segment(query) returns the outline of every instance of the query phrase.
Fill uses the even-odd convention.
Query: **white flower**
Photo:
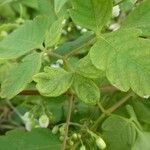
[[[55,62],[59,64],[59,65],[63,65],[63,63],[64,63],[62,59],[59,59]]]
[[[29,120],[25,122],[25,128],[27,131],[31,131],[33,127],[33,123],[32,120]]]
[[[98,148],[102,150],[106,148],[106,144],[102,138],[100,137],[96,139],[96,144]]]
[[[120,24],[116,23],[113,23],[115,24],[111,24],[109,27],[109,30],[115,31],[119,29],[120,28]]]
[[[57,62],[56,64],[51,64],[50,66],[53,68],[60,68],[60,66]]]
[[[147,95],[143,96],[143,98],[148,99],[150,96],[150,95]]]
[[[26,122],[30,120],[30,112],[26,112],[22,117],[22,119],[25,123]]]
[[[79,30],[83,29],[82,28],[81,26],[77,25],[76,24],[76,28]]]
[[[45,128],[47,128],[49,124],[49,117],[46,115],[42,115],[39,119],[39,123],[40,127]]]
[[[120,13],[120,9],[119,5],[117,5],[113,7],[112,14],[114,17],[118,17]]]
[[[88,30],[85,28],[84,27],[81,31],[81,33],[86,33]]]

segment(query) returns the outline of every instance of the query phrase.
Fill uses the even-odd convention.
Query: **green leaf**
[[[142,35],[146,36],[150,36],[150,10],[149,12],[150,8],[150,1],[148,0],[144,0],[146,1],[140,2],[142,3],[130,13],[125,19],[123,23],[123,27],[133,27],[141,29],[143,31]]]
[[[45,43],[46,47],[51,47],[55,45],[59,42],[62,32],[63,27],[64,25],[62,23],[63,19],[61,17],[60,19],[56,21],[51,25],[50,29],[46,32],[46,36]]]
[[[41,66],[41,54],[37,53],[33,53],[25,57],[24,58],[21,63],[20,63],[7,75],[5,79],[2,83],[1,88],[1,92],[0,94],[2,98],[5,98],[10,99],[15,96],[23,90],[24,90],[27,85],[32,81],[32,76],[34,75],[40,70]]]
[[[90,79],[84,77],[77,74],[75,74],[74,77],[73,87],[75,91],[75,92],[79,99],[85,103],[93,105],[97,104],[97,103],[100,99],[100,93],[99,89],[95,83]]]
[[[55,7],[55,11],[57,14],[68,0],[54,0]]]
[[[7,59],[16,58],[23,55],[28,52],[34,49],[39,48],[40,48],[42,43],[43,43],[45,36],[46,31],[49,26],[49,20],[48,18],[43,16],[38,16],[40,17],[36,17],[33,21],[29,21],[24,24],[24,25],[17,29],[9,35],[2,41],[0,43],[0,58],[5,58]]]
[[[36,13],[35,16],[40,15],[45,15],[49,16],[49,17],[51,21],[51,23],[55,21],[56,19],[57,21],[57,16],[54,10],[53,1],[51,0],[37,0],[38,2],[38,10],[34,13]]]
[[[70,12],[70,14],[73,20],[76,24],[81,25],[81,26],[92,30],[98,34],[99,34],[103,26],[106,25],[106,24],[110,18],[112,13],[112,0],[73,0],[72,5],[73,5],[73,9]]]
[[[134,92],[141,96],[150,95],[150,87],[149,89],[150,81],[150,58],[150,41],[147,39],[143,39],[139,37],[140,33],[139,30],[127,29],[123,29],[125,30],[118,30],[118,31],[103,35],[103,37],[101,36],[97,43],[93,46],[90,52],[90,56],[93,63],[96,67],[102,70],[105,70],[107,78],[111,83],[112,84],[121,90],[126,92],[127,91],[131,88]]]
[[[50,97],[56,97],[64,93],[68,90],[72,83],[72,73],[70,73],[61,68],[54,68],[50,67],[46,67],[45,66],[44,71],[45,72],[39,73],[38,74],[34,76],[34,81],[38,83],[37,84],[36,86],[39,91],[41,94],[42,95]]]
[[[112,150],[127,150],[131,149],[131,148],[134,143],[136,139],[136,129],[134,127],[133,123],[128,119],[124,118],[120,116],[115,115],[111,115],[108,119],[106,119],[102,125],[103,135],[107,145],[107,149]]]
[[[132,106],[133,106],[137,117],[139,121],[141,121],[143,123],[150,124],[150,110],[149,112],[150,108],[150,99],[146,100],[144,100],[140,98],[135,97],[137,98],[133,99]]]
[[[0,83],[5,80],[5,79],[7,75],[11,70],[11,69],[15,67],[16,63],[13,63],[6,60],[0,60]]]
[[[78,61],[77,66],[75,70],[77,73],[85,77],[90,78],[94,78],[92,79],[97,78],[98,78],[102,75],[102,71],[101,71],[95,67],[92,63],[89,55],[87,55],[87,56],[79,60],[79,63]]]
[[[138,135],[137,139],[134,145],[131,150],[149,150],[150,148],[150,132],[139,132]]]
[[[51,149],[56,150],[60,150],[61,146],[61,144],[59,140],[56,136],[51,133],[49,129],[45,129],[37,128],[38,129],[34,129],[30,132],[25,132],[21,130],[15,130],[7,132],[5,136],[0,136],[0,150],[49,150]]]
[[[19,0],[21,3],[29,7],[36,9],[38,9],[38,0]]]
[[[95,37],[93,33],[94,32],[88,32],[78,38],[76,40],[67,42],[59,46],[58,49],[55,50],[58,54],[63,55],[65,55],[69,53],[73,50],[75,49],[82,48],[84,44],[89,42]]]

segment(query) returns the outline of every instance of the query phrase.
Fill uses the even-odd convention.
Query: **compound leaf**
[[[142,33],[138,30],[134,29],[123,29],[125,30],[121,30],[107,34],[100,38],[97,43],[93,46],[90,52],[90,56],[93,63],[96,67],[102,70],[106,70],[106,75],[109,80],[112,84],[118,88],[123,91],[127,91],[131,88],[134,92],[141,96],[150,95],[150,87],[149,89],[150,81],[150,51],[149,46],[150,48],[150,43],[148,39],[143,39],[138,36]]]
[[[106,25],[107,21],[110,19],[112,11],[112,0],[73,0],[72,4],[73,6],[73,8],[70,12],[70,14],[72,18],[75,23],[84,27],[90,29],[94,31],[98,34],[99,34],[103,26]]]
[[[21,63],[20,63],[14,68],[8,74],[3,82],[2,81],[1,87],[1,91],[0,95],[3,99],[4,98],[10,99],[15,96],[23,90],[24,90],[27,85],[32,81],[32,76],[36,74],[40,69],[41,65],[41,54],[37,53],[34,53],[27,56],[23,59]]]
[[[72,83],[72,73],[70,73],[61,68],[55,68],[49,67],[45,67],[44,70],[44,72],[38,73],[38,74],[34,76],[34,81],[38,83],[37,84],[36,86],[40,93],[45,96],[52,97],[56,97],[62,94],[68,90]]]

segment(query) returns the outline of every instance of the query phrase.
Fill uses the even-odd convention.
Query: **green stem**
[[[106,112],[102,113],[102,115],[97,119],[95,123],[91,128],[91,130],[95,131],[100,123],[104,120],[105,117],[109,115],[113,112],[123,104],[132,96],[133,96],[133,93],[132,92],[128,94],[116,103],[105,111]]]
[[[91,38],[87,43],[85,43],[82,45],[74,49],[73,49],[63,57],[66,59],[71,56],[76,54],[79,50],[90,45],[91,44],[92,44],[96,41],[96,37],[93,37],[95,38]]]
[[[73,94],[69,97],[69,101],[68,104],[69,102],[68,107],[68,114],[66,122],[65,132],[64,137],[62,148],[62,150],[65,150],[66,149],[66,145],[68,134],[69,127],[70,123],[71,115],[73,103]]]

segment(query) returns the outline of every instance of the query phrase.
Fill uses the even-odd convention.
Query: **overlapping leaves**
[[[107,34],[104,35],[100,37],[98,41],[92,48],[90,52],[90,56],[93,63],[97,68],[101,70],[105,70],[107,78],[108,78],[110,82],[118,88],[123,91],[127,91],[131,88],[134,92],[141,96],[150,95],[150,87],[149,89],[150,81],[150,49],[150,43],[148,39],[143,39],[138,36],[142,33],[138,30],[132,29],[123,29],[118,31]]]
[[[20,92],[26,88],[26,87],[32,80],[33,75],[35,75],[40,70],[41,64],[41,54],[37,53],[33,53],[25,57],[22,61],[22,62],[17,65],[10,71],[4,79],[1,85],[1,91],[0,95],[3,99],[4,98],[10,99],[15,96]]]

